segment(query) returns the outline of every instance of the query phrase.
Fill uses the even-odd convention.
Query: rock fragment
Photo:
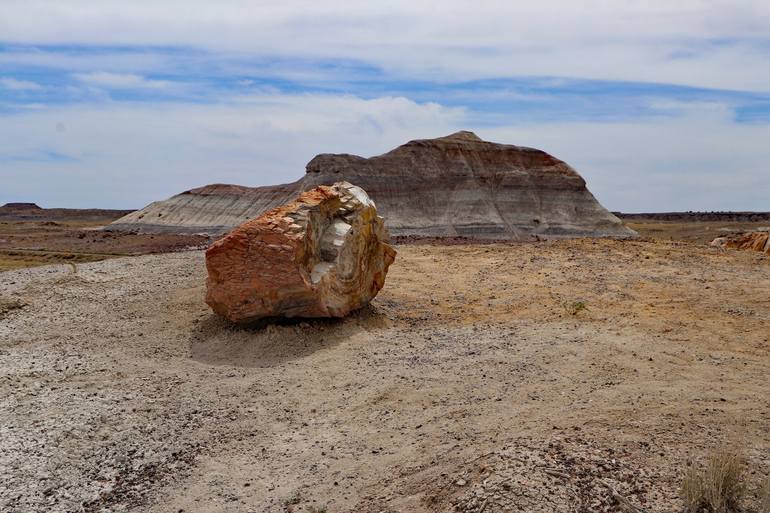
[[[711,243],[712,246],[737,249],[758,251],[770,254],[770,230],[757,230],[759,231],[748,232],[733,236],[727,237],[721,237],[714,239]]]
[[[302,194],[295,200],[241,225],[211,246],[205,254],[208,273],[206,303],[217,313],[234,322],[248,322],[267,317],[341,317],[367,304],[383,287],[388,268],[394,260],[396,252],[387,242],[388,234],[373,202],[362,189],[347,182],[340,182],[330,186],[320,186]]]

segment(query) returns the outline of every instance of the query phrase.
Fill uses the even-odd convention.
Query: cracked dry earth
[[[770,471],[770,257],[761,254],[653,241],[574,240],[512,245],[400,246],[384,289],[369,307],[344,320],[301,322],[250,328],[237,328],[213,316],[203,302],[205,272],[202,252],[141,256],[72,266],[53,266],[0,273],[0,512],[125,511],[160,512],[380,512],[621,511],[611,490],[649,511],[680,511],[677,489],[684,468],[723,443],[740,444],[758,479]]]

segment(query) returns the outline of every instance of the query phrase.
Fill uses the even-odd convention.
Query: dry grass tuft
[[[37,266],[55,264],[67,264],[72,265],[79,263],[93,262],[110,258],[114,255],[44,251],[22,250],[10,250],[0,249],[0,272],[5,271]]]
[[[760,486],[759,497],[759,513],[770,513],[770,475],[763,482]]]
[[[7,300],[0,298],[0,319],[4,318],[7,314],[15,310],[23,309],[28,304],[19,300]]]
[[[586,303],[583,301],[563,301],[562,306],[569,315],[575,316],[582,311],[588,310]]]
[[[746,491],[746,487],[743,477],[745,466],[745,459],[735,451],[727,450],[720,450],[711,456],[706,462],[705,468],[699,469],[693,467],[689,469],[682,483],[681,494],[685,504],[685,513],[737,513],[742,511],[740,503]]]

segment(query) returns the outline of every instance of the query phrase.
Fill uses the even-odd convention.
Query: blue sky
[[[487,2],[469,9],[467,2],[443,1],[439,10],[427,2],[371,2],[355,6],[334,2],[148,2],[7,0],[0,5],[0,172],[3,178],[0,201],[35,201],[45,206],[136,208],[190,188],[213,182],[259,185],[296,180],[315,153],[336,151],[372,156],[414,138],[441,136],[459,129],[470,129],[486,139],[541,148],[570,163],[586,178],[589,187],[608,209],[628,211],[699,210],[770,210],[770,31],[770,6],[753,1],[609,2],[597,1]]]

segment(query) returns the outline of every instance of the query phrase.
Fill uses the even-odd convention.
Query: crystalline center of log
[[[350,194],[342,197],[342,204],[337,210],[336,215],[325,228],[320,235],[318,242],[318,255],[321,260],[312,267],[311,274],[311,281],[314,285],[319,283],[325,275],[335,268],[341,251],[352,228],[351,214],[355,209],[357,202],[369,206],[368,197],[361,190],[359,195],[356,186],[350,186],[344,191]]]
[[[372,206],[374,205],[373,201],[369,197],[364,190],[357,186],[351,185],[346,189],[357,201],[365,206]]]
[[[325,230],[321,237],[320,246],[320,255],[323,260],[329,262],[335,262],[339,252],[345,241],[345,238],[352,226],[343,219],[335,218],[332,222]]]
[[[328,271],[334,267],[334,264],[329,262],[318,262],[313,268],[311,272],[311,283],[315,284],[319,283],[321,279]]]

